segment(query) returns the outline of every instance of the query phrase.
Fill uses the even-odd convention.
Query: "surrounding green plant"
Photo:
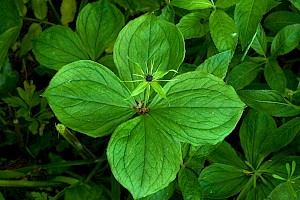
[[[0,162],[6,166],[0,173],[0,185],[5,187],[0,192],[7,199],[11,193],[6,187],[51,187],[52,191],[27,190],[25,199],[82,199],[120,199],[121,194],[129,199],[299,199],[299,160],[300,102],[299,42],[300,38],[300,3],[296,0],[141,0],[109,0],[87,1],[63,0],[60,5],[53,4],[51,0],[1,0],[0,5],[1,10],[0,21],[8,22],[0,25],[0,109],[1,147],[7,148],[16,143],[30,156],[32,160],[11,169],[6,159]],[[55,116],[63,124],[56,124]],[[46,76],[42,84],[37,81]],[[56,135],[54,127],[62,137]],[[40,165],[40,159],[47,163]],[[59,192],[53,192],[55,187]],[[23,82],[24,88],[19,87]]]

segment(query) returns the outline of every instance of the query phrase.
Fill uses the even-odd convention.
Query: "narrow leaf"
[[[214,10],[210,16],[209,21],[209,27],[212,39],[219,52],[224,52],[222,51],[230,50],[234,51],[238,41],[238,31],[236,26],[232,18],[222,10]]]
[[[130,92],[120,80],[107,68],[97,63],[90,61],[76,61],[65,66],[54,76],[44,94],[43,94],[47,99],[51,108],[62,124],[75,130],[94,137],[102,136],[112,132],[117,126],[128,119],[133,115],[135,103],[133,100],[125,100],[130,96]]]
[[[164,90],[159,83],[155,82],[153,82],[152,81],[151,86],[154,90],[156,92],[161,96],[166,99],[166,97],[167,99],[166,94]]]
[[[172,0],[171,3],[171,5],[181,8],[189,10],[193,10],[204,9],[211,8],[213,7],[212,3],[208,0]]]
[[[46,18],[48,10],[47,4],[47,0],[32,0],[32,6],[34,13],[35,17],[38,19],[42,19]]]
[[[266,35],[262,26],[259,24],[257,28],[256,35],[251,45],[252,48],[259,54],[265,57],[266,57],[267,49],[267,40]]]
[[[89,4],[82,9],[78,16],[76,23],[76,30],[80,37],[85,48],[89,55],[92,60],[97,60],[104,50],[111,45],[115,40],[119,32],[124,24],[124,17],[120,10],[118,9],[107,0],[102,0]]]
[[[298,24],[290,25],[285,27],[279,31],[273,40],[271,46],[271,53],[274,57],[279,55],[283,55],[288,53],[294,49],[298,44],[299,46],[300,36],[300,23]]]
[[[278,32],[283,28],[287,26],[300,23],[300,15],[296,13],[287,11],[276,11],[278,12],[273,12],[268,15],[265,19],[264,22],[264,26],[268,29],[274,32]]]
[[[259,24],[267,10],[267,0],[241,0],[236,4],[234,16],[234,21],[235,21],[238,28],[242,49],[244,49],[251,40],[253,37],[257,29],[258,24]]]
[[[136,96],[144,91],[148,85],[148,83],[144,81],[140,83],[131,93],[131,97]]]
[[[231,61],[232,54],[231,50],[227,50],[227,51],[222,52],[206,59],[196,70],[197,70],[201,71],[205,73],[209,73],[214,75],[222,79],[224,79],[226,75],[230,61]]]
[[[283,71],[279,65],[276,61],[269,61],[266,65],[264,71],[264,75],[267,82],[271,89],[277,90],[278,91],[282,94],[284,95],[285,94],[286,82],[286,78]]]
[[[88,55],[84,52],[82,44],[78,35],[68,28],[63,26],[56,25],[51,27],[47,29],[39,36],[33,40],[33,52],[35,56],[39,63],[49,68],[58,70],[63,66],[69,63],[79,60],[85,60],[89,59]]]
[[[249,106],[254,108],[255,109],[259,109],[268,113],[276,117],[282,117],[295,116],[299,114],[300,114],[300,109],[295,109],[295,108],[291,103],[284,99],[280,93],[276,91],[272,90],[240,90],[242,91],[238,91],[238,93],[241,99]]]
[[[108,160],[111,166],[112,171],[116,179],[126,188],[130,191],[134,198],[141,198],[154,193],[168,186],[170,182],[175,179],[181,162],[181,158],[180,143],[177,141],[159,126],[154,118],[149,115],[142,115],[124,123],[117,128],[113,134],[108,145],[107,154]]]
[[[178,176],[178,183],[180,188],[182,192],[182,194],[185,200],[202,200],[201,189],[196,176],[190,169],[186,168],[183,168],[179,171]]]
[[[175,80],[168,82],[163,88],[168,98],[167,100],[158,95],[153,100],[149,106],[150,110],[150,114],[169,133],[180,140],[180,141],[190,143],[194,145],[209,144],[215,144],[221,141],[233,130],[242,114],[245,105],[240,100],[232,87],[225,84],[221,79],[209,74],[204,74],[198,71],[195,71],[176,76]]]
[[[234,67],[230,72],[227,77],[227,83],[234,87],[237,90],[239,90],[250,84],[256,77],[259,72],[262,68],[261,69],[261,64],[252,62],[244,62]]]
[[[61,15],[61,20],[62,24],[67,26],[68,24],[69,23],[74,21],[74,17],[77,9],[76,1],[74,0],[63,0],[61,5],[60,10],[62,17]]]

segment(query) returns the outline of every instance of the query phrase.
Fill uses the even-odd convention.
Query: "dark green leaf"
[[[79,60],[85,60],[89,59],[88,55],[84,52],[81,40],[80,39],[77,34],[67,27],[57,25],[51,27],[47,29],[39,36],[33,40],[33,52],[35,56],[39,63],[49,68],[58,70],[63,66],[69,63]]]
[[[25,4],[28,3],[23,1],[24,0],[15,0],[15,3],[19,13],[19,16],[23,17],[25,16],[27,12],[27,8]]]
[[[289,25],[300,23],[300,15],[296,13],[287,11],[276,11],[278,12],[273,12],[266,17],[264,21],[264,26],[268,29],[274,32],[278,32],[283,28]]]
[[[101,199],[102,200],[106,200],[106,198],[102,195],[103,191],[103,186],[98,185],[92,186],[90,186],[84,183],[85,184],[79,184],[65,189],[65,196],[64,200],[81,200],[86,199],[93,200],[97,200]]]
[[[42,28],[40,24],[36,23],[32,23],[29,27],[28,33],[26,33],[22,40],[20,48],[20,57],[23,56],[31,50],[33,46],[32,41],[33,38],[41,34],[42,32]]]
[[[230,50],[234,51],[238,41],[238,31],[236,26],[233,20],[228,14],[221,10],[214,10],[210,16],[209,21],[209,27],[212,39],[219,52],[224,52],[222,51]]]
[[[241,99],[249,106],[254,108],[255,109],[259,109],[268,113],[272,115],[272,116],[281,117],[295,116],[299,114],[300,114],[300,109],[296,109],[291,103],[284,99],[280,93],[276,91],[272,90],[241,90],[243,91],[238,91],[238,93]]]
[[[46,18],[48,9],[47,4],[47,0],[32,0],[32,6],[34,13],[34,14],[37,19],[42,19]]]
[[[180,189],[181,189],[184,200],[202,200],[201,189],[196,176],[190,169],[186,168],[182,168],[179,172],[178,175],[178,181]]]
[[[243,49],[247,46],[253,37],[257,29],[257,27],[261,20],[263,15],[266,13],[267,9],[267,0],[242,0],[237,3],[235,8],[234,19],[237,25],[239,33],[241,44]]]
[[[296,192],[293,188],[292,185],[296,185],[294,186],[298,188],[300,187],[299,181],[295,182],[294,180],[291,184],[291,182],[284,182],[278,185],[269,195],[265,200],[298,200],[299,198],[299,191],[298,194]],[[300,190],[296,190],[298,191]]]
[[[195,145],[210,144],[215,144],[221,141],[233,130],[242,114],[245,105],[240,100],[232,87],[225,84],[221,79],[209,74],[204,74],[198,71],[190,72],[179,75],[165,85],[164,89],[167,95],[167,99],[163,99],[161,96],[157,95],[153,100],[149,106],[150,110],[150,115],[169,133],[183,142],[191,143]]]
[[[27,108],[27,106],[24,101],[21,98],[14,96],[10,97],[4,98],[1,99],[10,106],[13,107],[18,107]]]
[[[249,178],[243,173],[241,169],[234,167],[234,166],[216,163],[209,166],[204,169],[201,173],[199,177],[199,181],[201,188],[202,195],[206,198],[218,199],[222,199],[227,198],[236,194],[244,187],[247,182]]]
[[[166,187],[151,195],[147,196],[143,198],[138,199],[140,200],[168,200],[170,199],[173,193],[175,188],[175,184],[176,182],[174,181],[172,182]]]
[[[130,92],[120,80],[107,68],[97,63],[90,61],[78,61],[67,65],[60,70],[53,78],[44,94],[48,101],[50,106],[59,120],[65,125],[77,131],[96,137],[105,135],[112,132],[117,126],[132,116],[134,112],[133,106],[135,105],[134,100],[125,100],[130,96]]]
[[[276,61],[268,61],[270,62],[266,63],[264,71],[264,75],[267,82],[271,89],[277,90],[278,91],[282,94],[284,95],[285,94],[286,84],[286,79],[282,69]]]
[[[193,12],[195,13],[190,13],[186,15],[181,18],[179,23],[176,25],[182,33],[185,39],[188,39],[202,37],[206,35],[206,34],[209,30],[208,23],[207,24],[209,13],[201,12]]]
[[[246,158],[254,168],[258,167],[259,161],[267,156],[264,151],[265,146],[263,144],[265,140],[276,128],[276,123],[274,119],[270,115],[258,110],[251,110],[247,114],[242,123],[240,130],[240,137],[241,145],[245,154]]]
[[[272,56],[284,55],[285,54],[289,52],[299,45],[300,37],[300,24],[294,24],[285,27],[279,31],[273,40],[271,46],[271,52]]]
[[[224,79],[226,75],[228,68],[230,62],[232,57],[232,52],[231,50],[227,50],[227,51],[222,52],[206,59],[196,70],[198,70],[205,73],[209,73],[214,75],[222,79]]]
[[[300,11],[300,2],[297,0],[289,0],[292,4],[294,6]]]
[[[227,83],[231,85],[237,90],[239,90],[250,84],[256,77],[259,72],[262,68],[261,69],[261,64],[252,62],[244,62],[234,67],[230,72],[227,77]]]
[[[217,0],[217,2],[215,4],[216,7],[219,8],[228,8],[236,4],[239,0],[229,0],[231,1],[225,0]]]
[[[213,7],[212,3],[208,0],[172,0],[171,3],[171,5],[181,8],[189,10],[193,10],[204,9],[211,8]]]
[[[78,16],[76,24],[76,30],[81,39],[86,51],[88,52],[89,56],[92,60],[97,60],[104,50],[112,44],[115,40],[119,32],[124,24],[124,18],[122,12],[113,5],[106,0],[101,0],[94,3],[89,4],[82,9]]]
[[[256,35],[251,45],[252,48],[259,54],[264,56],[265,57],[266,57],[267,49],[267,40],[266,35],[262,26],[261,25],[260,23],[257,28]]]
[[[129,81],[138,79],[132,75],[140,72],[135,72],[134,62],[139,64],[144,72],[150,71],[151,65],[153,65],[153,72],[155,72],[159,66],[159,70],[166,71],[173,69],[177,70],[183,60],[185,51],[184,48],[184,40],[182,35],[175,25],[166,21],[160,19],[151,14],[146,14],[133,20],[124,27],[120,33],[116,41],[114,51],[114,60],[119,72],[121,79],[125,81]],[[137,84],[131,83],[125,83],[132,91]]]
[[[15,90],[17,82],[19,78],[19,74],[14,70],[12,69],[11,64],[10,64],[8,59],[6,59],[2,68],[0,66],[0,96],[4,97],[4,96],[8,95],[8,93],[14,90]]]
[[[180,143],[171,136],[163,129],[161,127],[153,117],[149,115],[142,115],[120,125],[113,134],[108,145],[107,154],[108,160],[111,166],[112,171],[116,179],[126,188],[130,191],[134,198],[141,198],[154,193],[168,186],[170,182],[175,179],[181,162],[181,156]]]

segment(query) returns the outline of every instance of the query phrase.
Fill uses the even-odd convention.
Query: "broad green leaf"
[[[11,65],[8,59],[6,59],[2,68],[0,66],[0,96],[3,97],[7,96],[9,92],[15,90],[17,83],[19,79],[19,73],[18,75],[17,71],[13,70]]]
[[[251,110],[247,114],[242,123],[239,134],[242,147],[246,158],[254,168],[257,168],[260,161],[267,156],[264,151],[264,142],[267,137],[276,129],[276,123],[274,119],[268,114],[258,110]]]
[[[276,117],[282,117],[295,116],[299,114],[300,114],[300,109],[296,109],[292,104],[282,97],[282,95],[278,92],[274,90],[240,90],[242,91],[238,91],[238,93],[241,99],[249,106],[254,108],[255,109],[259,109],[268,113]]]
[[[266,57],[267,49],[267,40],[266,35],[262,26],[259,24],[257,28],[256,34],[254,39],[251,45],[251,46],[257,53]]]
[[[259,200],[264,199],[266,198],[268,194],[270,194],[275,185],[279,184],[278,183],[274,184],[273,182],[274,178],[270,177],[270,178],[267,176],[262,176],[267,178],[265,178],[265,183],[263,182],[259,179],[256,181],[256,187],[250,187],[245,196],[244,199],[250,199]],[[251,184],[253,185],[253,179]],[[239,198],[242,199],[244,198]],[[268,184],[265,184],[266,183]]]
[[[233,20],[228,14],[221,10],[214,10],[210,16],[209,21],[209,27],[212,39],[219,52],[224,52],[222,51],[230,50],[234,51],[236,47],[238,40],[238,30]]]
[[[280,30],[275,37],[272,42],[271,47],[271,53],[274,57],[279,55],[283,55],[288,53],[294,49],[298,44],[299,46],[300,36],[300,22],[299,24],[295,24],[287,26]]]
[[[74,21],[74,17],[77,9],[76,0],[63,0],[61,5],[60,10],[62,17],[61,15],[61,20],[62,24],[67,26],[68,24],[69,23]]]
[[[217,2],[215,4],[216,7],[219,8],[228,8],[235,5],[239,0],[229,0],[231,1],[225,0],[217,0]]]
[[[207,24],[209,13],[201,12],[193,12],[195,13],[190,13],[182,17],[177,25],[176,25],[178,28],[182,33],[185,39],[197,38],[205,36],[206,34],[209,30],[208,23]]]
[[[78,16],[76,23],[76,30],[81,39],[84,46],[89,56],[93,60],[97,60],[106,48],[110,46],[115,40],[119,32],[124,24],[124,17],[120,10],[119,10],[107,0],[102,0],[89,4],[82,9]]]
[[[264,71],[264,76],[270,88],[278,91],[282,94],[284,95],[285,94],[286,84],[286,78],[283,71],[279,65],[276,61],[268,61],[270,62],[266,63]]]
[[[300,131],[300,117],[297,117],[285,123],[275,130],[274,129],[272,133],[267,136],[262,146],[265,151],[265,153],[269,153],[272,152],[277,151],[291,142]]]
[[[201,173],[199,177],[199,182],[201,187],[201,191],[204,198],[220,199],[224,199],[234,195],[241,191],[246,184],[249,178],[243,173],[241,169],[235,167],[230,165],[216,163],[211,165],[210,165],[204,169]]]
[[[151,116],[146,114],[135,118],[120,125],[114,132],[109,142],[107,152],[107,157],[111,167],[112,172],[117,180],[126,188],[130,191],[134,198],[141,198],[154,193],[166,187],[175,179],[181,163],[181,157],[180,142],[177,141],[170,135],[158,124],[156,119]]]
[[[239,90],[250,84],[256,77],[259,72],[262,69],[261,64],[252,62],[244,62],[234,67],[229,73],[227,77],[227,83],[234,87],[237,90]]]
[[[201,65],[200,64],[196,70],[198,70],[205,73],[209,73],[214,75],[222,79],[224,79],[226,75],[230,61],[231,61],[232,54],[231,50],[227,50],[227,51],[222,52],[206,59]]]
[[[209,154],[207,158],[210,162],[214,163],[218,163],[235,166],[235,167],[243,169],[247,169],[247,166],[237,154],[235,150],[232,148],[230,144],[225,141],[224,141],[210,154]]]
[[[299,0],[289,0],[292,4],[294,6],[300,11],[300,4]]]
[[[294,181],[290,182],[284,182],[278,185],[269,195],[265,200],[298,200],[300,195],[299,190],[300,185],[299,181]],[[298,190],[295,191],[293,187],[297,188]]]
[[[243,49],[247,46],[253,37],[257,29],[257,27],[262,19],[263,15],[266,13],[267,9],[267,0],[241,0],[236,4],[234,16],[234,21],[235,21],[238,28],[241,44]]]
[[[79,60],[85,60],[89,59],[88,55],[84,52],[81,40],[80,39],[77,34],[73,32],[70,28],[65,27],[63,26],[57,25],[51,27],[47,29],[39,36],[33,40],[33,52],[35,56],[39,63],[49,68],[58,70],[63,66],[69,63]]]
[[[184,48],[184,40],[182,35],[176,26],[173,24],[158,18],[152,14],[145,14],[129,22],[121,31],[116,41],[114,49],[114,61],[118,69],[121,79],[125,81],[129,81],[137,79],[133,74],[136,74],[133,61],[139,64],[144,72],[151,69],[150,68],[153,63],[153,72],[157,71],[157,68],[162,71],[167,71],[171,69],[177,70],[183,60],[185,51]],[[132,91],[138,83],[126,83],[126,84]]]
[[[212,3],[208,0],[172,0],[171,3],[171,5],[181,8],[189,10],[194,10],[203,9],[212,8],[214,7]]]
[[[176,185],[175,184],[176,182],[174,181],[172,182],[166,187],[162,189],[157,192],[147,196],[139,199],[140,200],[169,200],[171,197],[174,191]]]
[[[20,48],[20,57],[23,56],[31,50],[33,46],[32,39],[37,36],[41,34],[42,32],[42,28],[40,24],[36,23],[33,23],[29,26],[28,33],[26,33],[22,39],[21,45]]]
[[[160,16],[159,17],[159,18],[169,22],[174,23],[175,16],[175,12],[173,7],[169,5],[168,5],[162,9],[161,12],[162,12]]]
[[[117,76],[113,74],[110,70],[100,64],[90,61],[77,61],[64,66],[52,79],[48,87],[43,95],[47,98],[50,106],[57,118],[66,126],[78,131],[94,137],[102,136],[112,132],[117,126],[128,119],[133,115],[134,111],[133,107],[135,104],[133,100],[125,100],[130,96],[130,92],[120,80]]]
[[[287,11],[276,11],[278,12],[273,12],[266,17],[264,21],[264,26],[268,29],[274,32],[278,32],[283,28],[290,25],[295,24],[299,24],[300,22],[300,15],[296,13]]]
[[[194,71],[179,75],[165,85],[163,89],[165,90],[168,99],[163,99],[161,96],[157,95],[149,105],[150,110],[149,114],[170,134],[181,141],[196,145],[211,144],[215,144],[221,141],[233,130],[241,116],[245,105],[239,98],[232,87],[225,84],[221,79],[209,74],[204,74],[198,71]]]
[[[178,183],[183,195],[184,199],[185,200],[202,200],[201,189],[197,179],[196,174],[189,169],[187,168],[183,168],[179,171],[178,176]]]
[[[35,17],[38,19],[43,19],[47,17],[48,8],[47,5],[47,0],[32,0],[32,6],[34,13]]]

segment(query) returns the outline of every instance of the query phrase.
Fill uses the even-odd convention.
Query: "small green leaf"
[[[195,13],[190,13],[182,17],[177,25],[176,25],[178,28],[182,33],[185,39],[198,38],[205,36],[206,34],[209,30],[208,23],[207,24],[208,20],[209,13],[203,12],[193,12]]]
[[[82,44],[77,34],[73,32],[70,28],[65,27],[63,26],[57,25],[51,27],[47,29],[39,36],[33,40],[33,52],[35,56],[39,63],[49,68],[58,70],[63,66],[69,63],[79,60],[85,60],[89,59],[88,55],[84,52]]]
[[[255,109],[259,109],[268,113],[276,117],[282,117],[295,116],[299,114],[300,114],[300,109],[296,109],[291,103],[284,99],[280,93],[274,90],[240,90],[242,91],[238,91],[238,93],[241,99],[249,106],[254,108]]]
[[[32,0],[32,6],[34,13],[35,17],[38,19],[42,19],[46,18],[48,10],[47,4],[47,0]]]
[[[244,62],[234,67],[229,73],[227,77],[227,83],[234,87],[237,90],[239,90],[250,84],[256,77],[259,72],[262,68],[261,69],[261,64],[252,62]]]
[[[236,26],[233,20],[228,14],[221,10],[214,10],[210,16],[209,21],[209,27],[212,39],[219,52],[224,52],[222,51],[230,50],[234,51],[236,47],[238,40],[238,31]]]
[[[189,10],[194,10],[203,9],[212,8],[214,7],[212,3],[208,0],[172,0],[171,3],[171,5],[181,8]]]
[[[97,63],[90,61],[77,61],[64,66],[52,79],[48,87],[43,95],[47,98],[50,106],[58,119],[66,126],[78,131],[94,137],[102,136],[112,132],[117,126],[131,117],[134,113],[135,102],[131,99],[125,100],[130,96],[130,92],[120,80],[117,76],[112,73],[109,69]]]
[[[216,7],[219,8],[228,8],[235,5],[239,0],[229,0],[231,1],[225,0],[217,0],[217,2],[215,4]]]
[[[267,0],[241,0],[236,4],[234,16],[234,21],[235,21],[238,28],[242,49],[244,49],[251,40],[253,37],[257,29],[258,24],[259,24],[267,10]]]
[[[13,97],[2,98],[2,100],[10,106],[13,107],[18,107],[27,108],[27,106],[25,102],[20,98],[15,96],[11,96]]]
[[[166,99],[166,97],[167,99],[166,94],[164,90],[159,83],[155,82],[153,82],[152,81],[151,86],[154,90],[156,92],[162,97]]]
[[[23,17],[25,16],[27,12],[27,8],[25,4],[28,3],[22,0],[15,0],[15,3],[18,10],[20,16]]]
[[[286,84],[286,78],[283,71],[279,65],[276,61],[268,61],[270,62],[266,63],[264,71],[264,75],[267,82],[271,89],[273,89],[279,91],[280,93],[284,95],[285,94]]]
[[[241,169],[235,167],[230,165],[216,163],[211,165],[210,165],[204,169],[201,173],[199,177],[199,181],[201,188],[202,194],[204,198],[223,199],[227,198],[236,194],[241,191],[246,184],[249,178],[243,173]]]
[[[268,114],[258,110],[251,110],[247,114],[242,123],[239,134],[240,136],[241,145],[245,154],[246,158],[254,168],[258,168],[259,161],[267,156],[267,154],[264,154],[264,144],[265,140],[276,128],[276,123],[274,119]]]
[[[178,176],[178,181],[180,189],[181,189],[184,200],[202,200],[201,189],[196,176],[194,172],[187,168],[183,168],[179,171]]]
[[[240,100],[232,87],[225,84],[221,79],[209,74],[204,74],[198,71],[194,71],[179,75],[169,82],[163,88],[167,95],[168,99],[164,99],[158,94],[149,105],[150,110],[149,114],[161,124],[164,129],[182,142],[186,142],[194,145],[211,144],[215,144],[221,141],[233,130],[242,114],[245,105]],[[219,120],[213,120],[217,118]]]
[[[224,79],[225,78],[232,55],[232,51],[231,50],[227,50],[227,51],[222,52],[206,59],[202,64],[198,66],[197,70],[201,71],[205,73],[209,73],[214,75],[222,79]]]
[[[76,23],[76,30],[81,39],[86,51],[88,52],[89,56],[92,60],[97,60],[106,48],[110,46],[115,40],[119,32],[124,24],[124,17],[120,10],[118,9],[112,4],[107,0],[102,0],[89,4],[82,9],[78,16]]]
[[[141,82],[131,93],[131,97],[136,96],[143,92],[147,87],[149,83],[148,83],[145,81]]]
[[[273,12],[268,15],[265,19],[264,22],[264,26],[268,29],[274,32],[278,32],[283,28],[287,26],[295,24],[300,23],[300,15],[296,13],[287,11],[276,11],[278,12]]]
[[[32,39],[37,36],[41,34],[42,32],[42,28],[40,24],[36,23],[32,23],[29,27],[28,31],[22,39],[22,40],[20,48],[20,57],[23,56],[31,50],[33,46]]]
[[[76,1],[74,0],[63,0],[60,8],[61,16],[61,21],[63,25],[67,26],[68,24],[69,23],[74,21],[74,17],[77,9]]]
[[[260,23],[257,28],[256,35],[251,45],[252,48],[259,54],[264,56],[265,57],[266,57],[267,49],[267,40],[266,35],[262,26],[261,25]]]
[[[300,36],[300,22],[299,24],[295,24],[287,26],[280,30],[275,37],[272,42],[271,47],[271,53],[274,57],[279,55],[283,55],[288,53],[294,49],[298,44],[299,46]]]
[[[124,123],[117,128],[111,137],[108,146],[107,153],[107,157],[114,175],[117,180],[126,188],[130,191],[134,199],[141,198],[154,193],[168,186],[176,177],[181,161],[181,157],[180,142],[177,141],[171,136],[158,124],[156,119],[151,116],[146,114],[135,118]]]

